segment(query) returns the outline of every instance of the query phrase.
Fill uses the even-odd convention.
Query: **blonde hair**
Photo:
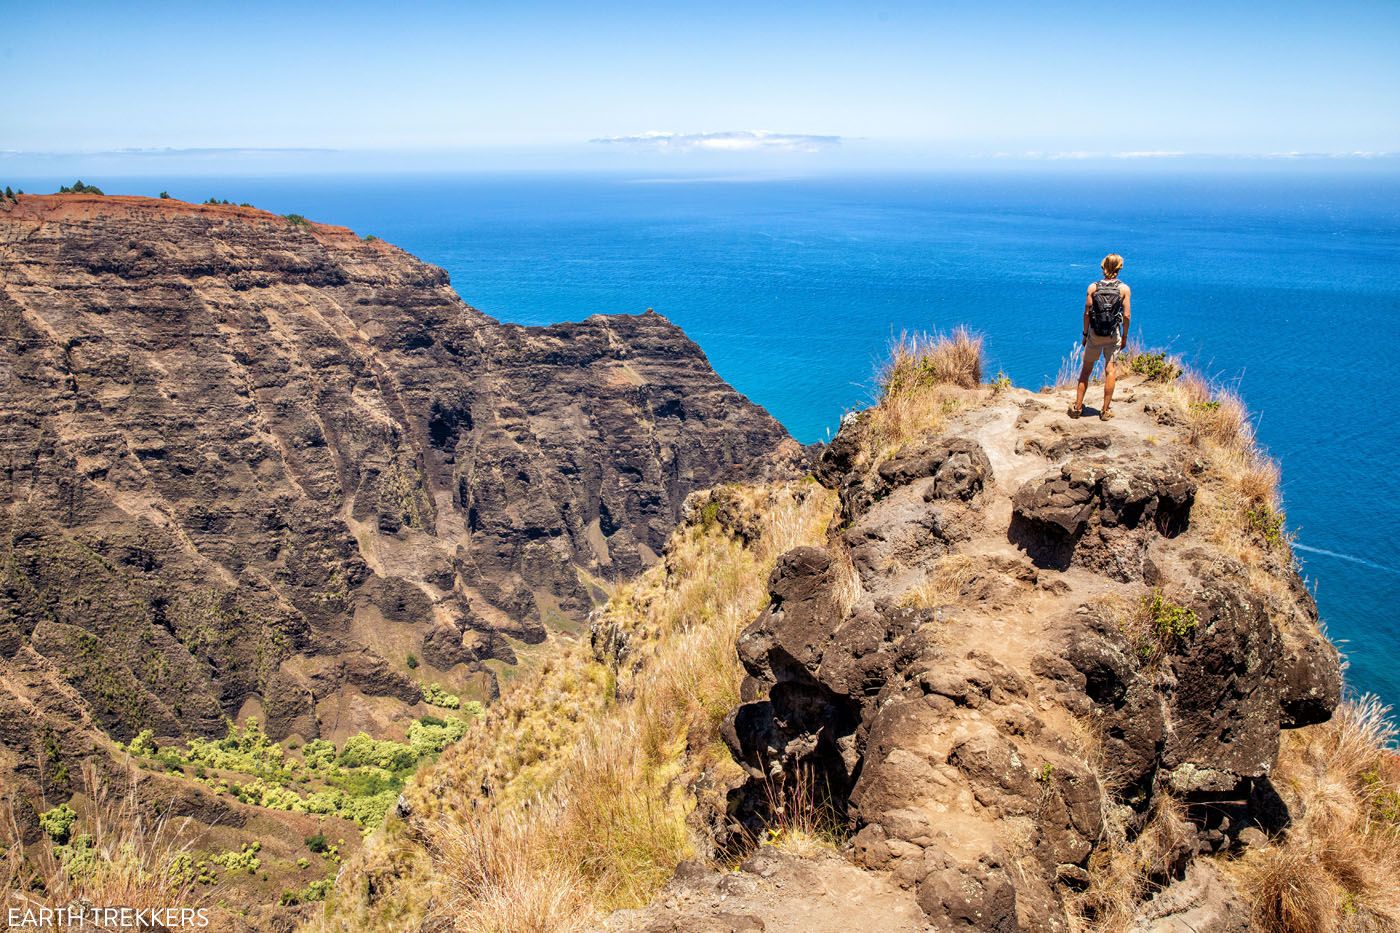
[[[1101,267],[1106,276],[1111,276],[1120,272],[1124,265],[1124,261],[1121,255],[1111,253],[1104,257],[1101,263]]]

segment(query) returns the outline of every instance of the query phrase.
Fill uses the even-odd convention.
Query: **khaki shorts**
[[[1101,336],[1090,332],[1084,351],[1084,365],[1094,365],[1102,354],[1106,365],[1113,362],[1114,358],[1120,347],[1121,339],[1116,332],[1107,336]]]

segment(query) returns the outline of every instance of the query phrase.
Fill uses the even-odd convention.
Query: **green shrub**
[[[316,902],[325,900],[334,886],[334,879],[327,878],[310,882],[307,886],[299,891],[284,890],[280,897],[281,906],[294,906],[299,904]]]
[[[1286,536],[1284,529],[1285,517],[1284,513],[1267,505],[1256,505],[1250,507],[1245,514],[1251,529],[1260,536],[1267,545],[1277,548],[1285,542]]]
[[[319,770],[333,765],[336,755],[336,749],[333,743],[323,739],[314,739],[307,742],[302,750],[303,759],[307,767]]]
[[[69,878],[75,880],[89,878],[95,873],[98,863],[98,856],[92,834],[83,833],[73,838],[70,844],[55,846],[55,852]]]
[[[131,741],[127,747],[129,753],[139,756],[153,756],[159,751],[159,747],[153,740],[153,729],[143,729]]]
[[[340,751],[338,762],[341,766],[349,768],[373,766],[390,771],[399,771],[411,768],[416,764],[418,756],[407,745],[389,740],[376,740],[366,733],[361,732],[346,740]]]
[[[415,654],[409,653],[406,658],[406,662],[407,666],[410,670],[415,669],[419,666],[419,661]]]
[[[1143,608],[1155,633],[1165,642],[1186,637],[1198,627],[1199,620],[1195,612],[1166,598],[1160,589],[1155,589],[1151,595],[1143,598]]]
[[[68,803],[62,803],[40,815],[39,820],[41,827],[54,843],[62,845],[68,842],[77,814]]]
[[[1150,381],[1159,382],[1170,382],[1179,378],[1182,372],[1179,366],[1173,361],[1167,358],[1165,352],[1144,352],[1133,356],[1129,365],[1130,371],[1136,374],[1146,376]]]
[[[319,832],[314,835],[305,838],[304,841],[307,847],[312,853],[319,854],[326,852],[329,847],[328,842],[323,832]]]
[[[469,723],[462,718],[451,716],[443,720],[436,717],[425,717],[410,725],[407,734],[408,745],[421,757],[441,752],[446,746],[458,740],[466,733]]]
[[[283,216],[291,226],[309,228],[310,224],[304,216],[294,213],[290,213]]]
[[[211,856],[210,861],[223,867],[230,872],[242,871],[250,875],[256,875],[261,865],[260,859],[257,854],[261,848],[260,840],[254,840],[244,844],[238,852],[233,851]]]
[[[423,701],[430,705],[446,709],[460,709],[461,701],[458,696],[450,693],[438,683],[426,683],[422,685]]]
[[[159,194],[159,199],[172,199],[168,191],[162,190]]]
[[[364,242],[369,243],[377,242],[379,239],[378,237],[372,234],[367,234],[362,237]]]
[[[205,859],[196,859],[188,852],[180,852],[171,861],[167,869],[167,874],[170,880],[177,886],[186,886],[196,883],[206,885],[214,884],[218,880],[211,870],[209,861]]]

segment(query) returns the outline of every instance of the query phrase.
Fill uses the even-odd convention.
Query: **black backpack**
[[[1120,289],[1121,283],[1116,279],[1105,279],[1097,283],[1093,296],[1089,319],[1090,326],[1094,334],[1101,337],[1109,336],[1115,333],[1123,319],[1123,301]]]

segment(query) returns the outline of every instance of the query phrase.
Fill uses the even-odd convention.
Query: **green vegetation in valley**
[[[429,705],[447,709],[460,709],[461,701],[459,697],[446,691],[441,685],[434,683],[426,683],[422,685],[423,701]]]
[[[440,699],[454,701],[465,716],[427,717],[410,724],[405,742],[374,738],[363,732],[349,738],[339,746],[325,739],[313,739],[300,748],[300,758],[267,736],[256,719],[250,718],[242,727],[230,723],[226,737],[216,740],[193,738],[182,747],[160,747],[154,742],[151,730],[142,730],[125,748],[147,766],[178,773],[244,803],[274,810],[337,816],[357,823],[366,834],[377,827],[415,769],[467,733],[471,720],[482,714],[480,702],[464,703],[435,684]]]
[[[68,842],[77,814],[69,804],[63,803],[39,815],[40,826],[53,842],[61,845]]]

